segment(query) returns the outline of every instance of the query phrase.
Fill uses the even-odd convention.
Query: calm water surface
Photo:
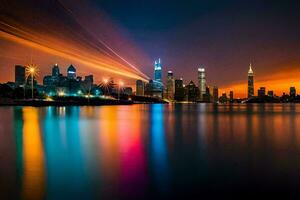
[[[148,105],[87,107],[0,107],[0,199],[149,199],[158,199],[177,198],[186,199],[206,197],[212,198],[229,197],[242,199],[256,197],[280,196],[286,198],[300,198],[300,105],[291,104],[279,105],[222,105],[218,106],[203,104],[161,105]]]

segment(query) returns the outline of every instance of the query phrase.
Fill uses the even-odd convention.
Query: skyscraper
[[[172,100],[174,99],[175,85],[173,84],[175,84],[174,80],[173,73],[172,71],[168,71],[167,80],[167,99]]]
[[[25,67],[20,65],[16,65],[15,68],[15,82],[16,86],[24,85],[25,83]]]
[[[185,97],[185,95],[183,83],[183,79],[182,78],[180,79],[176,79],[175,82],[175,90],[174,99],[177,101],[183,101]]]
[[[67,70],[67,77],[70,79],[75,79],[76,77],[76,70],[74,66],[72,65],[70,65]]]
[[[230,98],[229,100],[231,104],[232,102],[233,104],[234,99],[234,95],[233,91],[230,91],[230,96],[229,94]]]
[[[264,87],[260,87],[260,89],[258,91],[258,97],[262,98],[265,97],[266,93],[266,88]]]
[[[136,83],[136,95],[139,96],[144,96],[144,88],[145,86],[143,81],[141,80],[137,80]]]
[[[186,89],[187,96],[187,100],[190,102],[196,102],[198,99],[199,94],[199,90],[197,86],[195,85],[193,81],[189,81],[191,82],[185,87]]]
[[[290,87],[290,96],[291,98],[295,98],[296,96],[296,88],[294,87]]]
[[[267,92],[269,93],[267,93],[269,97],[273,97],[274,96],[274,92],[271,90],[269,91]]]
[[[205,69],[203,68],[198,68],[198,81],[199,93],[200,97],[199,100],[202,101],[205,99],[203,98],[206,93],[206,84]]]
[[[252,70],[252,66],[250,62],[250,64],[248,74],[248,98],[252,97],[253,95],[254,97],[254,75]]]
[[[57,77],[60,75],[60,72],[58,64],[55,64],[52,69],[52,76]]]
[[[154,80],[158,82],[162,82],[162,69],[161,62],[160,58],[157,60],[155,60],[154,67]]]
[[[218,88],[219,87],[215,86],[213,88],[213,102],[216,103],[219,101],[219,93]]]

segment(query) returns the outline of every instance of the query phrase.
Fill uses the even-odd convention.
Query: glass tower
[[[157,60],[155,60],[154,67],[154,80],[158,82],[161,82],[162,84],[162,71],[161,62],[160,58]]]

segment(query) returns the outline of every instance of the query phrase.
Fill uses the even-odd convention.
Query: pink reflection
[[[120,107],[120,110],[118,112],[118,116],[120,124],[118,125],[118,129],[120,141],[120,153],[121,175],[120,179],[121,185],[121,190],[123,194],[128,197],[137,196],[141,196],[144,192],[145,185],[146,179],[146,163],[144,146],[142,142],[141,127],[141,113],[138,109],[138,106],[134,106],[130,107]],[[127,113],[131,113],[129,117]]]

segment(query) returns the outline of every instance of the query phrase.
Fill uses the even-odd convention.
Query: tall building
[[[175,82],[175,88],[174,99],[177,101],[184,101],[185,95],[184,87],[183,83],[183,79],[182,78],[180,79],[176,79]]]
[[[269,93],[267,93],[269,97],[273,97],[274,96],[274,92],[271,90],[269,91],[267,92]]]
[[[258,91],[258,97],[263,98],[266,94],[266,88],[264,87],[260,87],[260,89]]]
[[[206,93],[206,84],[205,69],[203,68],[198,68],[198,80],[199,94],[199,98],[200,96],[199,100],[202,101],[204,100],[204,96]]]
[[[220,98],[219,97],[219,102],[222,103],[227,103],[228,102],[228,98],[227,97],[226,92],[223,92]]]
[[[85,76],[85,78],[82,85],[83,85],[85,90],[86,90],[89,94],[92,88],[94,83],[93,80],[94,82],[93,75],[87,75],[89,76]]]
[[[58,64],[55,64],[52,69],[52,76],[57,77],[60,75],[60,72]]]
[[[76,77],[76,68],[72,65],[70,65],[67,70],[67,77],[70,79],[75,79]]]
[[[137,80],[136,83],[136,95],[139,96],[144,96],[145,85],[143,81],[141,80]]]
[[[229,100],[231,104],[234,100],[234,95],[233,91],[230,91],[229,99],[230,98]]]
[[[161,98],[159,99],[163,98],[163,86],[161,82],[153,80],[150,80],[145,86],[144,94],[147,96],[151,96],[157,98]]]
[[[218,88],[219,87],[215,86],[213,88],[213,102],[216,103],[219,101],[219,93]]]
[[[154,67],[154,80],[158,82],[162,82],[162,71],[161,60],[160,58],[157,60],[155,60]]]
[[[206,86],[206,92],[204,96],[203,94],[203,101],[207,102],[211,102],[211,97],[210,90],[209,86]]]
[[[294,87],[290,87],[290,96],[291,98],[295,98],[296,96],[296,88]]]
[[[93,85],[94,82],[92,81],[94,81],[93,76],[94,75],[87,75],[89,76],[85,76],[85,80],[84,80],[87,84],[92,85]]]
[[[15,68],[15,82],[16,86],[24,85],[25,83],[25,67],[20,65],[16,65]]]
[[[172,100],[174,99],[175,85],[173,74],[173,72],[172,71],[168,71],[167,80],[167,86],[166,90],[167,88],[166,94],[167,92],[167,99]]]
[[[198,100],[199,94],[199,90],[197,86],[195,85],[193,81],[189,81],[191,82],[186,86],[187,94],[187,100],[190,102],[196,102]]]
[[[252,97],[253,95],[254,97],[254,76],[251,63],[250,64],[248,74],[248,98]]]

